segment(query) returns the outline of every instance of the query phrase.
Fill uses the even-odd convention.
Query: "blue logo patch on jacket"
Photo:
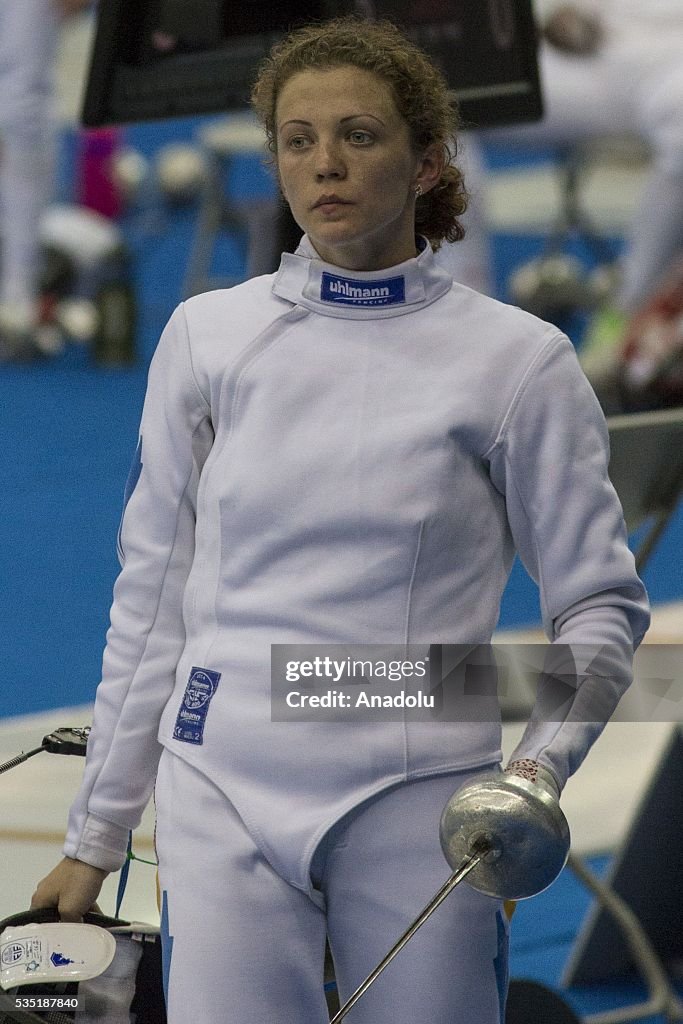
[[[323,271],[321,285],[321,297],[322,301],[343,305],[362,307],[374,307],[405,303],[405,280],[403,276],[371,281],[364,281],[331,274]]]
[[[203,745],[203,733],[210,702],[215,692],[221,677],[220,673],[202,668],[192,667],[182,702],[176,721],[173,735],[176,740],[197,745]]]

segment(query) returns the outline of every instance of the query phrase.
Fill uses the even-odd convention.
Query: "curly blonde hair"
[[[407,122],[414,151],[420,155],[432,144],[443,146],[444,170],[437,185],[416,201],[416,232],[426,236],[435,252],[444,240],[451,242],[464,238],[464,229],[459,219],[466,209],[468,197],[462,172],[453,161],[457,154],[457,134],[460,124],[457,108],[449,95],[446,80],[427,55],[388,21],[368,21],[355,16],[348,16],[299,28],[273,47],[269,55],[261,65],[251,96],[252,105],[266,132],[269,148],[275,161],[277,154],[276,129],[276,105],[280,91],[289,78],[301,71],[351,65],[374,73],[389,84],[398,110]]]

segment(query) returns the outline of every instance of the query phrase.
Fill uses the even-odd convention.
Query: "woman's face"
[[[303,71],[292,76],[281,89],[276,107],[277,163],[281,187],[295,219],[325,261],[347,269],[366,270],[384,269],[414,256],[415,185],[420,184],[425,192],[437,182],[442,168],[439,147],[431,147],[423,157],[416,156],[410,144],[409,126],[395,106],[390,86],[376,74],[350,65],[330,69]]]

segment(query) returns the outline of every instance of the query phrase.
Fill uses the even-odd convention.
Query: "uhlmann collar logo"
[[[321,280],[321,297],[322,301],[338,304],[366,307],[384,306],[405,303],[405,280],[403,276],[376,280],[371,282],[343,277],[323,272]]]

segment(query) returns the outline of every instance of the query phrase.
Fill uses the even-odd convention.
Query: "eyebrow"
[[[340,119],[340,124],[344,124],[344,123],[357,118],[366,117],[372,118],[382,125],[386,126],[384,121],[372,114],[361,112],[362,113],[352,114]],[[287,124],[297,124],[309,127],[313,127],[312,123],[303,119],[290,119],[283,123],[279,128],[281,131]]]

